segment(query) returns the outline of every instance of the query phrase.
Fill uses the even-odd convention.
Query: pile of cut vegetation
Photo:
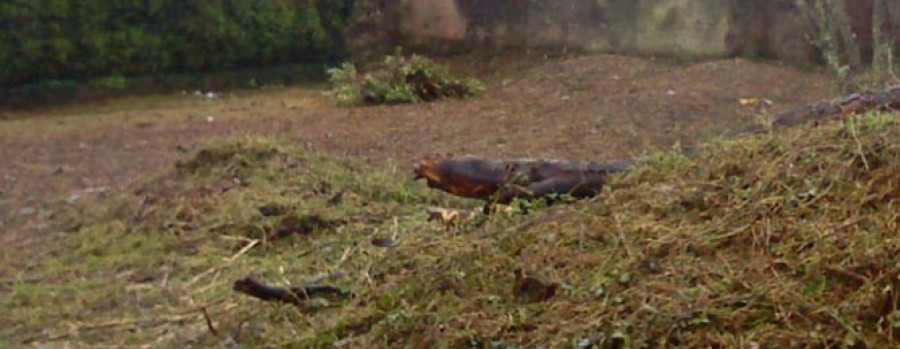
[[[277,140],[254,140],[212,146],[169,176],[148,185],[133,212],[105,215],[39,256],[22,275],[41,274],[41,281],[20,280],[1,287],[7,315],[0,323],[11,344],[49,342],[210,346],[234,343],[251,346],[263,343],[296,347],[541,347],[896,347],[900,328],[900,215],[897,206],[900,189],[900,125],[895,114],[870,114],[813,128],[796,128],[736,140],[720,141],[689,156],[674,151],[648,154],[634,170],[617,178],[599,198],[586,202],[541,208],[534,204],[529,214],[497,214],[487,219],[447,226],[427,221],[427,206],[475,207],[477,203],[452,198],[410,181],[348,161],[281,146]],[[328,284],[354,295],[345,299],[314,298],[291,304],[263,302],[232,290],[233,283],[249,275],[276,285]]]
[[[366,340],[440,342],[496,347],[547,344],[551,347],[663,347],[884,347],[897,345],[900,323],[900,218],[897,207],[900,190],[900,129],[895,114],[871,114],[813,129],[799,128],[751,138],[721,142],[688,158],[678,153],[651,154],[645,163],[616,181],[602,197],[590,204],[550,209],[533,216],[491,220],[486,227],[444,241],[430,251],[419,246],[402,246],[379,270],[396,288],[394,318],[377,322]],[[523,272],[534,276],[529,281],[515,274]]]
[[[326,94],[341,105],[378,104],[393,104],[427,102],[448,98],[467,98],[477,96],[483,93],[485,89],[483,82],[474,78],[460,79],[452,76],[447,68],[426,57],[418,55],[406,56],[399,54],[386,56],[383,62],[366,74],[359,74],[354,64],[345,61],[340,67],[327,70],[332,87]]]

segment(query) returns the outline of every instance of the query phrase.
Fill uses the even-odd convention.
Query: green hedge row
[[[354,0],[7,0],[0,2],[0,87],[11,87],[57,80],[82,81],[96,77],[200,73],[246,68],[339,60],[344,51],[343,30],[351,14]]]

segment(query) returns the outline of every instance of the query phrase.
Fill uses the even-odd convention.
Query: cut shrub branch
[[[381,104],[393,104],[427,102],[448,98],[465,98],[480,95],[485,89],[482,82],[474,78],[460,79],[453,77],[446,68],[423,56],[414,55],[407,57],[398,54],[387,56],[379,69],[361,76],[352,63],[344,63],[338,68],[332,68],[327,71],[333,88],[325,93],[340,105]]]

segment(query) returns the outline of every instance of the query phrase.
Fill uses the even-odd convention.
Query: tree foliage
[[[107,76],[155,75],[173,73],[211,72],[239,68],[262,67],[291,63],[307,63],[338,59],[343,53],[343,29],[349,18],[354,0],[84,0],[10,0],[0,2],[0,81],[0,88],[57,80],[79,80]]]

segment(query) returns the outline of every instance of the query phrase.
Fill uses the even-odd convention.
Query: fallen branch
[[[490,159],[473,156],[435,155],[424,157],[415,167],[415,179],[425,179],[429,187],[442,190],[457,196],[484,199],[495,203],[508,204],[515,198],[530,199],[552,196],[554,194],[583,198],[594,196],[599,193],[609,174],[623,172],[630,167],[632,161],[584,162],[561,160],[549,160],[527,159],[504,160]]]
[[[773,127],[788,127],[803,124],[815,124],[830,120],[842,118],[874,111],[900,111],[900,85],[894,85],[882,89],[865,91],[850,94],[836,99],[814,103],[779,114],[773,122]]]
[[[298,305],[307,300],[314,297],[321,297],[337,299],[346,299],[352,297],[352,293],[342,290],[336,286],[326,285],[316,285],[296,286],[287,288],[283,288],[269,285],[262,283],[249,276],[237,281],[233,284],[233,290],[266,301],[274,301]]]
[[[204,317],[208,330],[215,336],[219,335],[217,330],[213,324],[212,320],[206,308],[204,306],[202,309],[202,313]]]

